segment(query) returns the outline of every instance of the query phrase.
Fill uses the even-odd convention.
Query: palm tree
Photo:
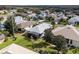
[[[15,23],[14,16],[15,15],[11,16],[12,27],[12,31],[13,39],[16,40],[15,33]]]
[[[7,21],[5,23],[5,27],[6,29],[9,33],[10,34],[12,35],[14,40],[16,39],[15,34],[14,36],[15,32],[16,26],[14,18],[14,15],[10,15],[12,16],[9,16]]]

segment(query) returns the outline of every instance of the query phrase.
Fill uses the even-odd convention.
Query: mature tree
[[[47,42],[51,42],[51,40],[53,36],[52,32],[50,31],[53,29],[49,29],[45,30],[45,31],[43,39],[47,41]]]
[[[66,25],[68,24],[68,20],[64,19],[61,19],[59,23],[59,24]]]
[[[58,54],[60,51],[65,51],[67,49],[67,45],[66,38],[62,37],[64,36],[59,35],[54,37],[53,36],[52,42],[56,47],[56,49],[58,50]]]
[[[27,10],[23,8],[19,9],[17,9],[17,12],[22,13],[27,13]]]
[[[47,15],[46,20],[46,21],[50,22],[54,20],[54,18],[50,16],[49,18]]]
[[[58,53],[62,52],[63,54],[67,49],[67,43],[66,38],[65,38],[62,36],[60,35],[56,36],[55,37],[51,31],[51,29],[47,29],[49,30],[45,30],[44,36],[43,39],[47,41],[45,42],[48,42],[56,46],[56,48],[58,51]]]

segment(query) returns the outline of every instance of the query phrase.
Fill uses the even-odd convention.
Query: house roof
[[[34,21],[30,21],[22,20],[24,19],[20,16],[16,16],[18,17],[15,17],[15,21],[17,26],[20,28],[26,28],[28,26],[35,24],[35,22]]]
[[[71,25],[68,25],[64,27],[59,27],[53,30],[52,31],[54,35],[60,35],[64,36],[64,37],[72,40],[79,41],[79,32],[75,29],[76,28]]]
[[[18,25],[19,28],[26,28],[31,26],[35,24],[37,22],[31,21],[25,21],[19,24]]]
[[[51,28],[51,25],[47,23],[42,23],[28,30],[29,31],[33,33],[33,32],[41,34],[47,29]]]
[[[18,45],[13,43],[13,44],[10,45],[6,47],[1,50],[0,49],[0,54],[37,54],[37,53],[30,50]]]
[[[14,16],[15,22],[16,24],[20,24],[20,23],[24,22],[22,17],[20,16],[16,16],[15,18]]]
[[[67,21],[70,23],[72,23],[79,22],[79,16],[74,16],[76,17],[73,17]]]

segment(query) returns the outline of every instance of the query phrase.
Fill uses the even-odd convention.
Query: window
[[[72,40],[71,39],[70,44],[72,44]]]
[[[69,39],[66,39],[67,43],[69,43]]]
[[[67,46],[70,47],[70,45]]]

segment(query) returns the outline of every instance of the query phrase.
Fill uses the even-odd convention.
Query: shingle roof
[[[47,23],[44,23],[40,24],[28,30],[28,31],[37,33],[41,34],[47,29],[51,28],[51,25]]]
[[[25,21],[17,25],[19,29],[20,28],[26,28],[31,26],[35,24],[35,22],[31,21]]]
[[[37,53],[32,51],[23,47],[13,43],[13,44],[10,45],[6,47],[1,50],[0,49],[0,54],[39,54]]]
[[[79,41],[79,32],[75,29],[76,28],[71,25],[68,25],[64,27],[59,27],[53,30],[52,31],[54,35],[60,35],[64,36],[64,37],[72,40]]]
[[[14,16],[15,22],[16,24],[20,24],[20,23],[24,22],[22,17],[20,16],[16,16],[15,18]]]
[[[72,17],[72,18],[68,20],[68,22],[74,24],[75,22],[79,22],[79,16],[74,16],[76,17]]]

